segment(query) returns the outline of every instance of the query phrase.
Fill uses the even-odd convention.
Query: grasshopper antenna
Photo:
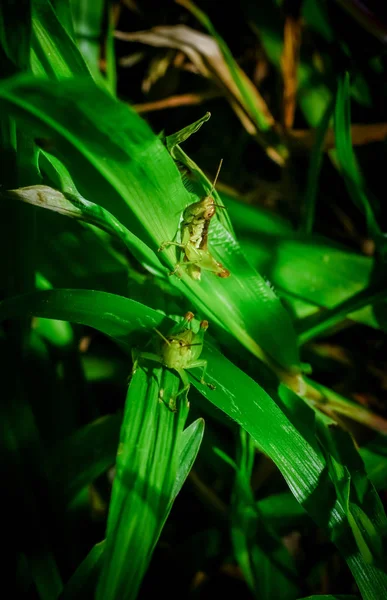
[[[159,331],[155,328],[153,328],[156,333],[169,345],[170,345],[170,343],[168,339]]]
[[[209,196],[211,195],[215,188],[220,171],[222,166],[223,161],[223,157],[220,161],[218,169],[213,183],[210,191]]]

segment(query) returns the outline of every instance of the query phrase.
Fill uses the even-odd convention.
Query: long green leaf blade
[[[179,216],[191,199],[183,186],[177,169],[164,147],[147,126],[136,114],[88,81],[63,81],[56,83],[26,78],[4,82],[0,89],[0,97],[5,106],[24,122],[34,126],[38,125],[50,136],[54,136],[66,159],[66,165],[81,178],[85,176],[80,154],[92,168],[116,191],[100,202],[124,225],[133,232],[141,231],[141,239],[155,251],[163,241],[173,240],[177,232]],[[299,358],[292,324],[289,316],[272,290],[248,263],[234,237],[216,221],[210,241],[227,268],[232,271],[232,277],[222,280],[210,274],[204,274],[201,282],[194,281],[185,274],[176,284],[209,318],[227,328],[257,356],[263,357],[262,347],[276,363],[287,369],[299,371]],[[163,254],[168,267],[175,267],[176,251],[168,248]],[[279,320],[284,337],[278,335]],[[80,153],[69,152],[70,147]]]
[[[184,394],[177,401],[177,412],[172,412],[167,406],[169,399],[177,395],[179,384],[178,377],[158,366],[150,377],[142,367],[138,367],[131,380],[126,400],[116,464],[116,471],[110,503],[103,566],[96,593],[96,600],[128,600],[136,598],[140,584],[147,568],[154,548],[170,508],[170,500],[178,468],[179,442],[188,411],[188,403]],[[159,400],[163,390],[163,401]]]
[[[222,410],[243,427],[260,447],[275,463],[282,473],[292,493],[317,523],[328,531],[331,538],[337,545],[345,558],[366,600],[377,600],[387,585],[387,574],[378,567],[364,561],[352,536],[343,504],[337,497],[328,477],[327,466],[310,429],[302,426],[296,413],[287,416],[263,389],[218,352],[207,340],[202,355],[208,362],[207,380],[216,386],[216,390],[209,390],[192,377],[191,381],[209,401]],[[131,300],[100,292],[56,290],[13,298],[0,304],[0,319],[30,314],[51,318],[60,318],[92,326],[124,342],[140,328],[158,325],[163,319],[161,314]],[[293,399],[290,390],[281,386],[283,398]],[[312,413],[299,399],[305,411]],[[374,519],[371,506],[370,519]],[[344,530],[350,535],[343,535]]]

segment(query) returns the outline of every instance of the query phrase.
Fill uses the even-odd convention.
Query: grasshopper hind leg
[[[206,385],[209,389],[214,390],[216,389],[216,386],[212,384],[205,381],[205,376],[207,371],[208,361],[204,359],[200,359],[195,361],[189,365],[189,369],[202,367],[202,374],[200,379],[199,380],[202,385]]]

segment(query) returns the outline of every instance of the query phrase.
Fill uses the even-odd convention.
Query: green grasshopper
[[[159,337],[156,339],[155,352],[140,352],[135,359],[133,367],[133,373],[135,372],[139,358],[144,358],[158,363],[170,369],[177,371],[183,383],[183,388],[177,395],[184,393],[189,389],[190,385],[189,379],[185,369],[189,369],[202,367],[202,375],[199,382],[206,385],[211,389],[215,389],[214,385],[206,382],[204,378],[207,370],[207,361],[199,358],[202,352],[204,335],[208,327],[208,321],[204,320],[200,322],[199,330],[196,334],[192,328],[192,321],[195,315],[191,312],[187,312],[184,317],[183,321],[173,327],[165,336],[155,328],[155,330]]]
[[[183,256],[183,262],[178,262],[175,268],[169,275],[172,275],[179,271],[180,267],[187,267],[187,272],[192,279],[201,280],[201,269],[212,272],[220,277],[225,278],[230,276],[230,272],[219,262],[214,259],[208,248],[208,233],[210,223],[216,212],[216,207],[226,208],[222,206],[215,204],[212,193],[215,188],[218,176],[222,165],[221,161],[213,184],[209,194],[201,200],[188,206],[184,211],[182,222],[180,228],[181,242],[165,241],[158,250],[159,252],[172,245],[178,246],[182,250]]]

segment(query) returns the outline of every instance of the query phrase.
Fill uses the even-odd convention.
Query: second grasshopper
[[[209,194],[201,200],[190,205],[184,210],[182,222],[180,228],[181,242],[167,241],[160,246],[159,251],[162,251],[169,246],[174,245],[181,248],[183,260],[178,262],[171,275],[177,273],[181,267],[186,268],[189,276],[193,279],[200,280],[202,269],[213,273],[222,278],[230,277],[230,272],[218,261],[211,254],[208,247],[208,235],[210,223],[216,212],[216,207],[225,208],[216,204],[212,195],[215,188],[218,176],[222,165],[221,161],[214,181]]]

